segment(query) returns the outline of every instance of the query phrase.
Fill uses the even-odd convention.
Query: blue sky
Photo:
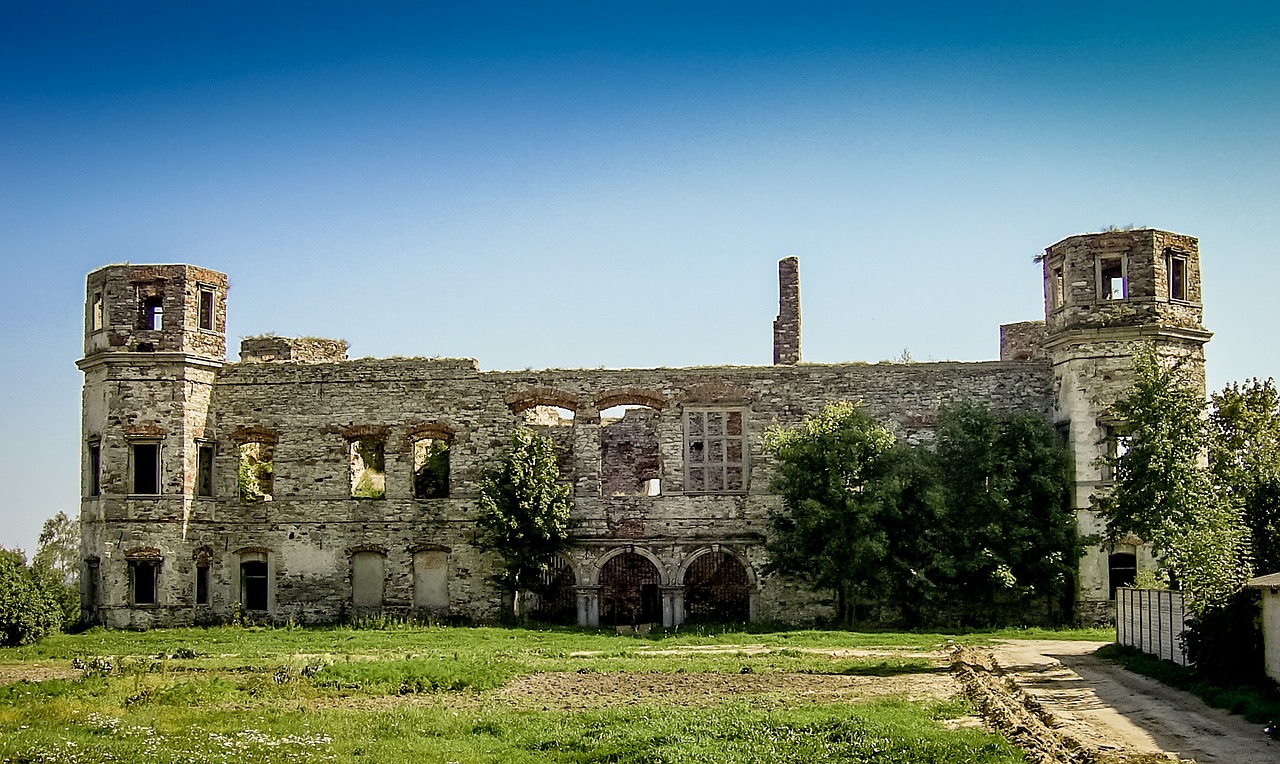
[[[85,272],[109,262],[191,262],[230,274],[229,344],[261,332],[346,338],[354,355],[475,356],[483,369],[769,363],[777,260],[800,256],[805,359],[822,362],[894,358],[981,360],[996,356],[998,323],[1041,317],[1038,251],[1067,235],[1134,223],[1201,237],[1211,387],[1280,370],[1275,293],[1280,214],[1280,7],[1270,3],[590,3],[58,2],[0,4],[0,247],[9,275],[0,286],[3,355],[0,419],[0,544],[32,547],[43,518],[78,508],[79,358]]]

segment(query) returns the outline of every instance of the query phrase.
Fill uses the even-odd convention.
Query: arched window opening
[[[550,439],[555,445],[560,476],[562,480],[572,480],[574,468],[573,431],[575,412],[567,408],[550,405],[535,405],[519,411],[516,415],[521,425],[529,428]]]
[[[604,625],[633,625],[662,622],[662,615],[659,571],[653,563],[642,555],[632,552],[626,552],[609,559],[601,569],[600,580],[601,619]]]
[[[748,621],[750,617],[750,588],[746,570],[742,563],[726,552],[716,551],[697,557],[689,566],[684,576],[686,621],[693,623],[731,623]]]
[[[543,572],[538,590],[534,595],[534,601],[530,611],[531,617],[538,621],[567,625],[577,624],[576,577],[570,564],[564,557],[557,555],[551,559],[547,569]]]
[[[661,494],[661,462],[658,438],[658,411],[648,406],[636,405],[619,405],[600,411],[601,493],[606,496],[655,496]]]
[[[238,491],[241,502],[259,502],[272,500],[274,489],[274,447],[271,443],[260,441],[250,441],[239,446]]]
[[[247,612],[251,611],[263,612],[268,610],[268,565],[267,554],[260,552],[250,552],[242,555],[240,566],[240,601],[242,609]]]
[[[1135,553],[1111,553],[1108,558],[1109,576],[1109,599],[1115,600],[1117,589],[1123,587],[1131,587],[1135,584],[1137,569]]]
[[[450,494],[449,476],[450,472],[450,440],[440,437],[424,437],[413,441],[414,473],[414,497],[421,499],[448,498]]]
[[[378,608],[383,606],[385,574],[385,555],[375,551],[365,551],[352,554],[352,604],[358,608]]]
[[[372,436],[366,436],[353,439],[349,442],[349,452],[351,496],[357,498],[381,499],[385,497],[385,441],[382,437]]]

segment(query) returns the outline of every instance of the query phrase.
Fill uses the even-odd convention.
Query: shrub
[[[1246,589],[1231,596],[1223,603],[1209,607],[1189,622],[1185,639],[1187,655],[1201,677],[1218,684],[1243,684],[1256,683],[1263,677],[1264,645],[1259,621],[1260,611],[1257,591]]]
[[[63,621],[62,609],[58,600],[41,585],[33,575],[20,554],[0,550],[0,645],[11,646],[30,644],[59,629]]]

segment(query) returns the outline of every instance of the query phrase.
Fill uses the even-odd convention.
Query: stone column
[[[663,625],[668,628],[681,625],[685,619],[684,596],[684,586],[680,585],[662,586],[663,612]]]
[[[578,614],[578,626],[599,626],[599,586],[577,586]]]

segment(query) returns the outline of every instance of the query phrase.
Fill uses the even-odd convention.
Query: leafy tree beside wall
[[[1211,396],[1209,462],[1211,473],[1227,500],[1236,506],[1249,536],[1254,569],[1260,574],[1280,572],[1280,396],[1272,380],[1261,381],[1255,379],[1243,384],[1233,383]]]
[[[50,577],[41,575],[26,564],[25,556],[21,551],[9,550],[0,547],[0,646],[10,646],[30,644],[61,628],[63,621],[62,608],[50,583]]]
[[[979,405],[959,404],[942,409],[937,451],[897,444],[891,431],[857,406],[846,402],[826,406],[818,415],[793,428],[769,430],[764,444],[779,462],[775,486],[785,506],[771,518],[770,571],[792,574],[835,594],[840,622],[852,622],[855,603],[871,601],[895,605],[909,626],[962,619],[977,623],[1001,621],[1024,611],[997,607],[1041,596],[1057,606],[1072,592],[1072,575],[1080,552],[1069,502],[1070,460],[1049,423],[1033,415],[1001,419]]]
[[[500,462],[482,474],[479,485],[479,545],[496,552],[504,559],[499,581],[511,597],[513,617],[524,618],[523,593],[537,590],[553,556],[568,547],[572,530],[572,487],[560,482],[555,446],[551,440],[527,428],[516,429]]]
[[[1100,514],[1107,522],[1107,538],[1113,542],[1132,532],[1149,545],[1172,581],[1185,593],[1189,610],[1198,614],[1215,605],[1226,602],[1241,586],[1250,573],[1249,541],[1238,506],[1215,478],[1205,458],[1210,449],[1211,433],[1205,413],[1206,400],[1178,362],[1161,359],[1150,345],[1135,354],[1133,365],[1135,382],[1128,395],[1114,404],[1113,412],[1127,424],[1130,447],[1112,460],[1116,484],[1110,496],[1095,497]]]

